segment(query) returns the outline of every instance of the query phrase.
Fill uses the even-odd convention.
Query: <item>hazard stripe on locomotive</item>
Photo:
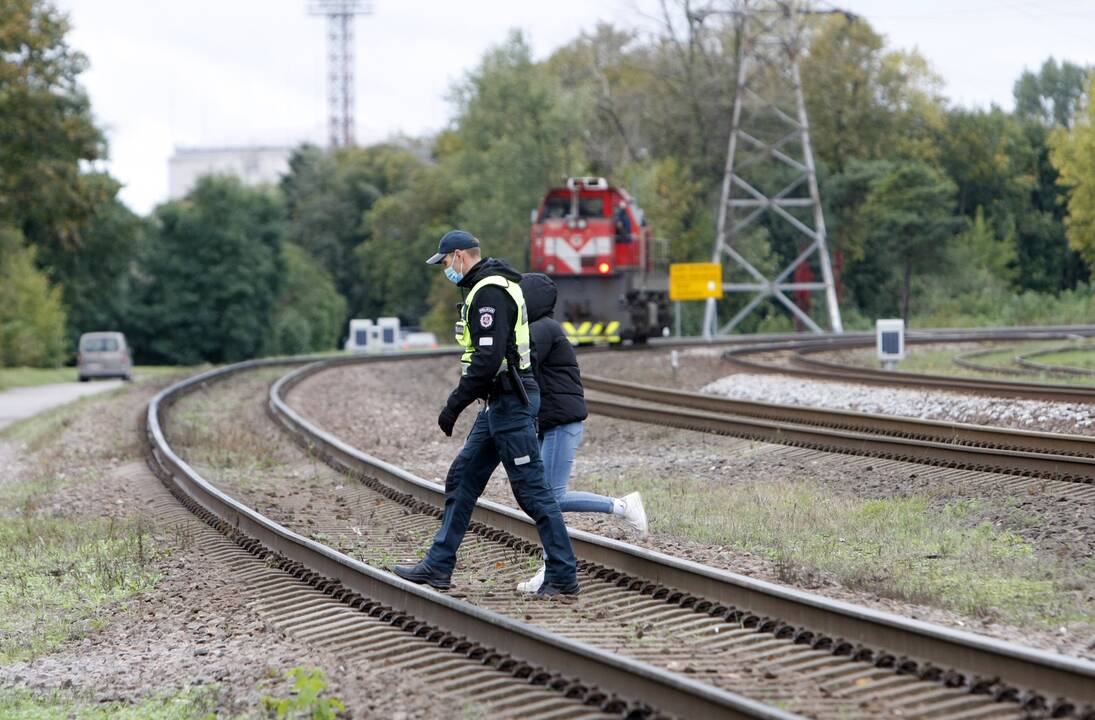
[[[603,177],[574,177],[566,180],[565,186],[551,188],[532,214],[530,240],[530,271],[543,273],[551,277],[558,287],[557,317],[573,344],[640,342],[668,334],[670,319],[668,295],[668,242],[654,238],[636,201],[624,189],[611,186]]]

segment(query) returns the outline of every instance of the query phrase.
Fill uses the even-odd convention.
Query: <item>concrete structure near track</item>
[[[287,146],[240,146],[236,147],[191,148],[177,147],[168,164],[169,185],[168,196],[172,201],[187,194],[196,184],[199,178],[209,175],[227,175],[237,177],[246,185],[275,184],[288,172],[292,148]]]

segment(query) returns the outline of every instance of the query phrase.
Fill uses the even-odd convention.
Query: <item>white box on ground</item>
[[[349,333],[345,346],[346,350],[357,352],[372,352],[393,351],[398,349],[400,340],[400,322],[398,317],[379,317],[375,322],[371,319],[350,319]]]
[[[903,319],[877,319],[876,324],[876,347],[879,360],[890,368],[899,361],[905,359],[905,325]]]

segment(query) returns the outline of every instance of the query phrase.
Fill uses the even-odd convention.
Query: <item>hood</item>
[[[489,275],[499,275],[509,280],[520,282],[522,275],[503,260],[489,257],[481,259],[457,284],[461,287],[470,289],[481,279]]]
[[[543,317],[552,317],[557,298],[557,287],[552,279],[541,273],[528,273],[523,276],[520,283],[529,317],[529,322],[533,322]]]

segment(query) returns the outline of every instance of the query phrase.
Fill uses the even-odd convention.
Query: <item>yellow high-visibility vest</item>
[[[475,348],[472,341],[468,315],[474,297],[481,288],[490,285],[498,286],[505,290],[513,300],[517,309],[517,317],[515,325],[515,338],[519,356],[519,370],[529,370],[531,366],[531,345],[527,309],[520,285],[499,275],[489,275],[476,283],[467,295],[461,313],[461,319],[456,328],[456,340],[465,349],[461,357],[462,375],[467,373]],[[505,372],[508,366],[508,360],[503,356],[498,374]]]

